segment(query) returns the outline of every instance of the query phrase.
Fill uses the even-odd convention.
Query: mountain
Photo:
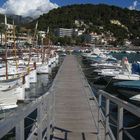
[[[6,16],[14,20],[16,25],[25,24],[33,21],[33,18],[31,17],[25,17],[18,15],[8,15]]]
[[[79,5],[73,5],[61,7],[52,10],[48,13],[41,16],[36,20],[27,25],[27,27],[34,27],[37,20],[39,21],[39,29],[42,30],[46,30],[48,26],[52,29],[59,27],[70,28],[86,28],[88,32],[94,31],[99,32],[108,32],[112,33],[115,37],[120,38],[128,38],[132,39],[136,38],[140,38],[140,11],[132,10],[126,9],[128,8],[123,9],[119,7],[114,6],[110,6],[102,4],[97,5],[89,4],[83,4]],[[76,25],[75,21],[82,22],[83,24],[79,27]]]
[[[0,23],[4,23],[5,21],[5,15],[0,13]],[[8,23],[12,24],[12,18],[8,17],[7,20]]]
[[[13,24],[13,19],[15,23],[17,25],[26,24],[33,21],[33,18],[31,17],[24,17],[17,15],[9,15],[11,14],[7,15],[7,21],[9,24]],[[5,15],[0,13],[0,23],[4,23],[5,21]]]

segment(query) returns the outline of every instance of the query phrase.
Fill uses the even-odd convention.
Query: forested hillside
[[[41,30],[45,30],[48,26],[52,29],[58,27],[71,28],[76,27],[75,22],[75,20],[79,20],[84,22],[87,26],[86,26],[89,32],[92,31],[101,32],[108,31],[112,32],[115,36],[120,36],[124,38],[126,37],[133,38],[140,37],[140,12],[135,10],[123,9],[118,7],[105,5],[103,4],[98,5],[86,4],[82,4],[80,5],[74,5],[62,7],[52,10],[48,13],[41,16],[37,19],[39,22],[39,29]],[[112,24],[110,21],[113,20],[117,20],[124,26],[118,26],[120,25]],[[28,27],[33,27],[35,23],[35,21],[28,25]],[[102,25],[103,29],[98,28]],[[84,28],[84,24],[83,26],[79,28]]]

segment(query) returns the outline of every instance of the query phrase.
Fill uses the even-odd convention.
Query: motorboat
[[[118,92],[124,96],[129,99],[130,98],[134,99],[134,96],[138,95],[139,93],[140,95],[140,80],[134,80],[132,81],[125,81],[117,82],[113,84],[113,87],[115,87],[117,91],[120,91]]]

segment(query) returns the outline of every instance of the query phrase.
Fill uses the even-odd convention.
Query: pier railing
[[[4,137],[4,138],[8,136],[11,132],[13,133],[12,136],[17,140],[24,140],[26,136],[26,138],[27,140],[36,139],[41,140],[45,139],[51,135],[52,115],[53,109],[52,104],[53,106],[53,95],[51,95],[51,92],[47,92],[47,93],[34,101],[33,101],[24,107],[20,108],[13,114],[2,120],[1,119],[0,126],[0,139]],[[28,124],[25,123],[25,119],[27,122],[27,119],[32,120],[32,123]],[[28,130],[28,136],[25,135],[25,132],[27,128]],[[30,115],[34,112],[37,112],[33,114],[35,115]]]
[[[2,120],[0,120],[0,139],[4,140],[8,138],[9,135],[13,138],[16,140],[35,140],[33,139],[40,140],[48,140],[51,138],[53,131],[54,115],[54,106],[55,102],[54,93],[54,86],[57,80],[57,78],[62,68],[63,63],[59,69],[59,71],[55,77],[51,86],[48,92],[38,98],[36,98],[32,101],[28,101],[31,102],[15,110],[11,115],[6,117]],[[30,124],[29,122],[30,119]]]
[[[105,138],[106,140],[110,139],[115,140],[123,140],[123,133],[131,140],[135,140],[135,139],[127,130],[133,129],[134,128],[140,125],[140,124],[137,124],[137,126],[130,127],[130,129],[124,127],[124,110],[129,111],[127,112],[131,113],[139,118],[140,118],[140,108],[116,97],[104,91],[100,90],[98,93],[99,96],[98,101],[98,106],[99,104],[98,110],[99,108],[98,115],[98,125],[99,127],[101,122],[105,128]],[[109,120],[111,119],[110,111],[110,107],[111,103],[112,103],[116,104],[117,108],[117,120],[115,126],[117,130],[117,133],[115,137],[112,130],[110,126],[112,125]],[[105,102],[105,109],[103,114],[102,103],[102,102]],[[99,133],[100,135],[100,132]]]

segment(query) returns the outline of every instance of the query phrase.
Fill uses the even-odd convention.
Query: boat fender
[[[23,75],[22,80],[22,84],[25,84],[25,75]]]
[[[34,62],[34,69],[36,69],[36,62]]]

